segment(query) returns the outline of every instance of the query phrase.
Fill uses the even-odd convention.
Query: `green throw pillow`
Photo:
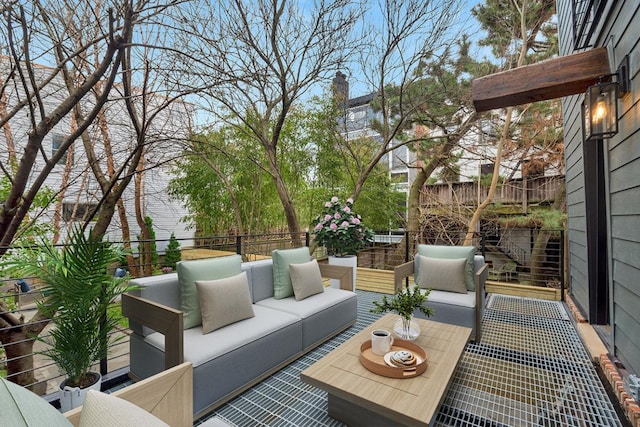
[[[241,267],[242,259],[240,255],[233,255],[231,256],[199,260],[181,261],[177,263],[177,272],[180,286],[181,304],[181,309],[184,314],[184,329],[188,329],[202,324],[201,310],[195,281],[200,281],[220,279],[237,275],[242,272]]]
[[[304,246],[296,249],[276,250],[272,251],[273,271],[274,299],[283,299],[294,295],[289,269],[289,264],[299,264],[307,262],[311,259],[308,247]]]
[[[418,246],[418,254],[432,258],[455,259],[464,258],[466,259],[465,272],[465,286],[468,291],[475,291],[474,268],[474,257],[477,249],[473,246],[458,246],[430,245],[422,244]],[[419,261],[415,263],[414,280],[419,277]],[[419,283],[416,283],[420,286],[423,286]]]

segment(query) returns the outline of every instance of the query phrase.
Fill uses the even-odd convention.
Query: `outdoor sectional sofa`
[[[413,275],[415,284],[423,288],[431,290],[425,306],[433,308],[433,316],[428,318],[435,321],[472,328],[471,341],[480,342],[482,335],[482,319],[485,300],[485,285],[488,274],[488,269],[483,256],[475,254],[476,250],[474,246],[458,246],[428,245],[420,244],[413,260],[396,267],[394,271],[394,283],[396,291],[404,286],[409,276]],[[419,310],[414,310],[414,316],[425,317]]]
[[[240,263],[240,255],[205,260],[185,261],[178,264],[178,272],[136,279],[130,283],[139,288],[123,296],[123,312],[129,319],[132,332],[130,339],[130,374],[135,379],[146,378],[185,361],[193,363],[193,396],[195,418],[205,414],[338,333],[354,324],[357,317],[357,298],[352,289],[351,268],[310,262],[308,247],[273,252],[273,259]],[[195,278],[200,285],[209,278],[224,282],[230,280],[230,276],[246,280],[253,316],[225,325],[206,333],[200,319],[206,321],[211,318],[203,311],[194,318],[193,313],[186,312],[184,281]],[[321,286],[320,292],[299,300],[296,283],[321,280],[321,276],[340,280],[340,289]],[[296,268],[295,295],[289,297],[282,286],[274,286],[274,278],[277,283],[289,280],[289,270],[292,264],[299,266],[315,263],[313,274]],[[218,311],[229,317],[241,316],[244,309],[225,305],[216,307]],[[247,275],[234,275],[232,270],[238,267]],[[224,263],[237,264],[230,270]],[[197,288],[201,295],[205,295],[201,288]]]

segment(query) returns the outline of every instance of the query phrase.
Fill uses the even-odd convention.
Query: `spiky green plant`
[[[72,233],[68,244],[61,248],[43,240],[39,244],[28,247],[16,248],[8,261],[4,265],[14,273],[18,272],[24,277],[38,277],[45,285],[41,288],[44,298],[38,302],[39,309],[49,317],[55,326],[49,335],[38,339],[50,345],[42,353],[57,363],[67,377],[67,385],[74,387],[85,387],[93,381],[89,373],[91,366],[106,356],[109,348],[121,338],[112,334],[119,321],[117,312],[106,310],[114,300],[129,289],[128,278],[114,277],[110,270],[125,258],[126,251],[121,247],[84,233],[78,226]]]

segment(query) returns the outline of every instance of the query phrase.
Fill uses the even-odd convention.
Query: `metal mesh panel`
[[[435,419],[435,426],[485,426],[489,427],[528,426],[622,426],[574,327],[560,303],[497,295],[491,295],[484,316],[482,342],[468,344],[451,381],[449,390]],[[302,382],[299,373],[380,317],[368,312],[372,301],[380,298],[380,294],[358,290],[358,320],[356,325],[323,344],[217,410],[212,415],[239,426],[343,426],[327,415],[327,397],[325,392]]]

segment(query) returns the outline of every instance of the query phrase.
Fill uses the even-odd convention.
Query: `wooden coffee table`
[[[351,426],[429,425],[443,398],[454,370],[463,352],[472,330],[468,328],[420,319],[415,319],[420,323],[421,334],[415,342],[426,350],[428,366],[424,373],[413,378],[397,379],[381,376],[369,371],[360,364],[359,357],[361,344],[369,339],[372,330],[381,328],[391,330],[398,314],[387,314],[319,360],[301,373],[301,380],[328,392],[328,410],[330,416]]]

